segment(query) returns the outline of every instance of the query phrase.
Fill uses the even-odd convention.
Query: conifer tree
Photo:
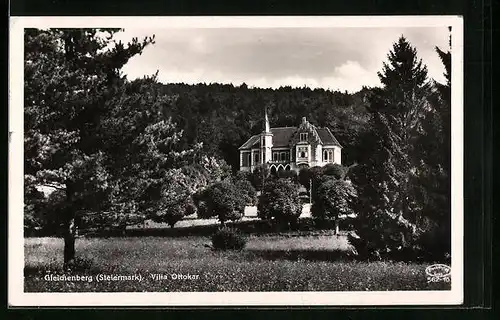
[[[414,147],[418,134],[421,129],[424,116],[429,107],[427,99],[429,94],[429,86],[427,78],[427,68],[417,56],[417,52],[402,35],[394,45],[388,56],[388,62],[384,63],[382,72],[377,73],[384,87],[374,90],[369,100],[369,110],[372,115],[370,122],[370,130],[364,143],[371,152],[366,152],[366,158],[362,161],[353,174],[354,181],[358,187],[359,201],[358,205],[359,219],[364,220],[376,219],[380,221],[395,221],[402,229],[387,228],[381,225],[381,229],[374,232],[398,232],[409,233],[400,237],[389,237],[385,239],[397,239],[391,243],[378,242],[387,248],[372,248],[375,250],[388,248],[392,250],[410,245],[410,238],[420,218],[416,215],[419,204],[415,199],[413,183],[417,164],[419,160],[418,151]],[[368,242],[384,236],[381,234],[375,236],[370,228],[362,228],[357,230],[361,238],[366,237]],[[380,220],[380,215],[387,216]],[[368,225],[361,222],[359,226]]]
[[[76,226],[80,217],[92,225],[115,221],[124,226],[131,221],[141,205],[147,205],[150,198],[148,192],[165,181],[165,173],[172,167],[184,165],[191,152],[175,149],[180,136],[169,119],[164,119],[162,110],[168,102],[152,89],[157,81],[155,77],[142,79],[129,83],[120,70],[131,57],[142,52],[145,47],[153,42],[153,38],[147,38],[141,41],[135,38],[127,45],[112,38],[119,29],[50,29],[44,30],[26,29],[25,37],[25,183],[29,188],[43,186],[62,190],[65,194],[64,209],[59,219],[64,228],[64,268],[69,267],[75,255]],[[98,214],[81,217],[78,212],[96,212]]]
[[[416,144],[421,153],[421,161],[418,166],[418,174],[415,180],[417,200],[422,203],[421,214],[425,220],[425,233],[420,243],[428,253],[438,257],[442,257],[451,251],[451,52],[442,50],[436,46],[436,51],[442,62],[445,70],[444,74],[446,83],[433,82],[433,92],[429,99],[431,107],[426,114],[424,124]]]
[[[387,150],[386,155],[387,167],[391,168],[389,176],[385,181],[393,183],[391,187],[394,198],[391,202],[395,215],[404,217],[414,223],[418,220],[414,215],[416,205],[413,201],[412,188],[412,178],[415,173],[415,167],[420,160],[419,150],[414,149],[415,142],[422,127],[424,116],[429,108],[428,98],[430,93],[427,78],[427,69],[418,58],[416,50],[404,37],[400,37],[388,56],[389,64],[384,63],[383,72],[379,73],[379,77],[384,86],[371,101],[371,109],[374,114],[372,121],[382,134],[381,141]]]
[[[417,56],[417,51],[408,41],[404,36],[401,36],[393,46],[392,50],[388,53],[388,62],[384,62],[383,65],[382,71],[378,73],[379,78],[385,90],[397,89],[399,94],[410,94],[415,90],[426,85],[427,79],[427,68]]]

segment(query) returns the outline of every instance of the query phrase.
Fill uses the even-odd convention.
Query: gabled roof
[[[331,146],[335,146],[342,147],[338,141],[331,132],[329,128],[316,128],[316,130],[323,144],[324,145]]]
[[[271,132],[273,135],[273,147],[287,147],[290,145],[290,141],[293,135],[297,131],[298,127],[278,127],[276,128],[270,128]],[[318,134],[320,138],[322,144],[326,146],[335,146],[342,147],[338,141],[331,132],[329,128],[320,128],[314,127]],[[260,148],[260,133],[259,135],[255,135],[249,138],[239,149],[245,149]]]
[[[258,144],[257,147],[260,146],[260,135],[255,135],[251,137],[238,149],[250,149],[256,144]]]
[[[287,147],[289,146],[290,140],[297,129],[297,127],[279,127],[275,128],[271,128],[271,132],[273,135],[273,147]]]

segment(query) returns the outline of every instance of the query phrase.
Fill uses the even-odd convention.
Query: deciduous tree
[[[259,198],[258,207],[258,217],[264,220],[273,220],[280,224],[289,226],[297,221],[302,211],[302,204],[299,195],[299,185],[287,179],[272,179],[267,181]]]
[[[235,221],[241,219],[244,214],[244,210],[247,200],[242,194],[240,190],[230,181],[226,180],[224,181],[218,182],[201,191],[194,196],[195,203],[198,210],[198,217],[206,219],[214,217],[217,217],[222,225],[224,225],[226,221]]]
[[[314,219],[321,223],[326,220],[331,220],[335,222],[336,230],[336,234],[338,231],[338,221],[340,216],[348,216],[354,214],[354,203],[356,196],[356,191],[352,185],[352,184],[344,180],[332,178],[322,180],[313,194],[313,203],[311,209],[311,213]]]

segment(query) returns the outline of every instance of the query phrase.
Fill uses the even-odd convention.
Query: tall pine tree
[[[433,91],[429,99],[431,107],[426,114],[424,124],[417,140],[416,147],[420,151],[421,157],[415,182],[417,199],[421,204],[421,215],[425,221],[425,233],[422,239],[421,244],[429,253],[438,258],[442,257],[451,251],[451,52],[442,50],[436,46],[436,51],[442,61],[444,68],[445,83],[433,82]]]
[[[145,47],[153,42],[152,37],[140,41],[135,38],[129,43],[116,42],[113,38],[118,29],[50,29],[46,30],[26,29],[25,34],[25,178],[26,191],[43,186],[58,189],[65,193],[64,209],[59,219],[63,227],[64,241],[64,268],[70,266],[75,254],[75,241],[78,212],[97,212],[89,219],[91,224],[115,220],[122,224],[132,217],[141,204],[148,204],[148,191],[165,181],[166,171],[173,167],[185,165],[192,151],[183,151],[175,148],[180,136],[173,124],[163,116],[168,101],[155,90],[156,77],[137,80],[131,83],[122,75],[121,69],[131,57],[142,52]],[[28,195],[27,204],[31,200]]]
[[[384,63],[382,71],[378,75],[383,87],[375,90],[369,101],[369,110],[371,114],[370,131],[366,134],[365,143],[367,150],[364,158],[353,174],[354,181],[358,187],[359,200],[358,213],[358,234],[361,238],[360,246],[370,247],[370,251],[393,251],[410,246],[419,220],[417,213],[419,204],[415,199],[413,183],[417,165],[420,161],[418,151],[414,147],[418,134],[422,127],[422,121],[429,106],[427,99],[429,94],[429,86],[427,78],[427,69],[417,55],[416,50],[402,35],[394,45],[388,56],[388,62]],[[375,229],[365,222],[372,220],[372,226],[380,226]]]

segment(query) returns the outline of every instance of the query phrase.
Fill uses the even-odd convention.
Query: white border
[[[463,302],[463,125],[463,18],[458,16],[407,16],[305,17],[300,17],[10,17],[9,112],[9,195],[8,244],[8,302],[10,306],[265,306],[360,305],[457,305]],[[333,292],[226,292],[214,293],[210,292],[176,293],[23,293],[24,248],[23,227],[23,145],[23,72],[24,28],[73,27],[122,27],[132,25],[147,28],[267,28],[276,27],[284,28],[353,27],[443,27],[452,26],[452,179],[452,274],[452,285],[450,291]]]

